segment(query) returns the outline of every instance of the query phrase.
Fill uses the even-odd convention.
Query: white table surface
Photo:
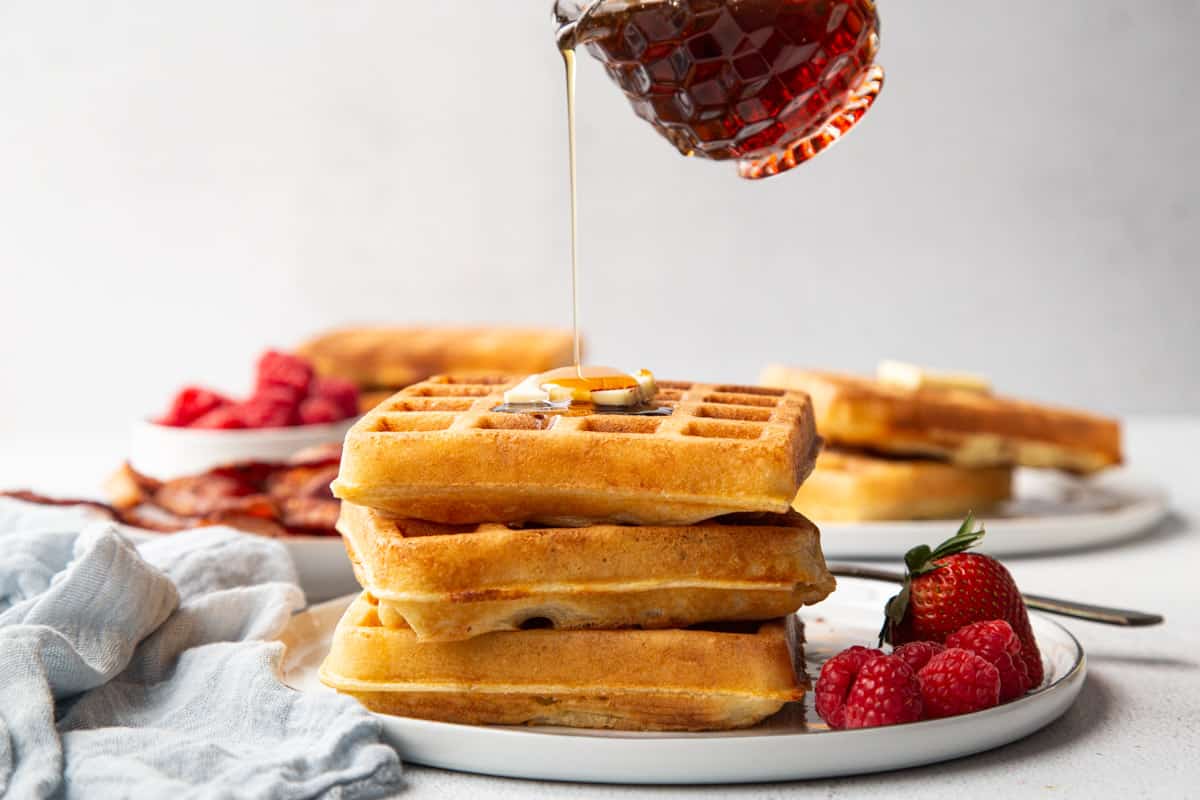
[[[1174,511],[1165,524],[1140,539],[1119,546],[1039,558],[1013,558],[1006,562],[1024,591],[1164,613],[1168,622],[1158,628],[1126,630],[1072,621],[1068,624],[1086,649],[1090,674],[1078,702],[1062,719],[1029,738],[997,750],[948,763],[887,774],[802,783],[711,787],[632,787],[523,781],[453,773],[432,768],[408,767],[406,797],[593,798],[689,796],[771,798],[788,796],[952,798],[958,800],[982,796],[1068,798],[1200,797],[1200,463],[1200,418],[1136,418],[1127,425],[1127,453],[1132,472],[1168,488]],[[62,493],[94,493],[98,481],[119,461],[123,438],[110,436],[51,438],[9,434],[0,439],[0,487],[25,486]]]

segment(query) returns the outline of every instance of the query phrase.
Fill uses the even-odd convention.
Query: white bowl
[[[129,460],[134,469],[155,479],[166,480],[204,472],[212,468],[242,461],[284,462],[304,448],[341,441],[356,419],[352,418],[334,423],[274,428],[220,430],[196,429],[167,426],[144,420],[135,424],[132,431]]]

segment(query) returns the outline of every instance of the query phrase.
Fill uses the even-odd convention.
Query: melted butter
[[[612,368],[599,366],[569,366],[548,371],[539,375],[539,382],[542,386],[549,384],[561,387],[571,393],[571,403],[581,402],[588,403],[592,402],[591,393],[600,391],[633,390],[639,388],[639,383],[634,376]]]
[[[570,416],[579,416],[597,413],[610,414],[669,415],[672,407],[658,405],[654,401],[657,390],[653,375],[645,369],[632,374],[609,367],[597,366],[567,366],[529,377],[505,394],[505,402],[491,410],[506,413],[560,414]]]

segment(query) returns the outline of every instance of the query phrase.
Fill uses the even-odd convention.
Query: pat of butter
[[[638,405],[643,402],[641,389],[640,385],[626,388],[607,390],[595,390],[590,393],[592,402],[598,406],[612,406],[626,407]]]
[[[658,391],[656,382],[652,373],[648,370],[644,369],[640,369],[632,375],[637,382],[641,397],[641,402],[649,402],[653,400]]]
[[[877,368],[876,377],[880,383],[909,390],[931,389],[956,390],[990,395],[992,389],[990,381],[985,377],[969,373],[932,370],[908,363],[891,360],[885,360],[880,362]]]
[[[576,399],[576,392],[570,388],[551,383],[543,384],[542,388],[548,392],[550,401],[555,403],[570,402]]]
[[[539,375],[531,375],[514,387],[504,392],[504,404],[522,404],[545,403],[551,401],[551,393],[538,384]]]
[[[638,384],[633,387],[609,390],[595,390],[591,392],[591,401],[598,406],[608,406],[631,407],[651,402],[657,394],[657,386],[653,375],[649,370],[641,369],[630,374]]]

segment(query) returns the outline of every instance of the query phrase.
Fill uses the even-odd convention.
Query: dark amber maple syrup
[[[607,367],[583,366],[577,363],[572,367],[557,368],[544,373],[540,376],[543,383],[551,383],[572,391],[582,393],[611,390],[634,389],[638,387],[638,382],[632,375]]]

